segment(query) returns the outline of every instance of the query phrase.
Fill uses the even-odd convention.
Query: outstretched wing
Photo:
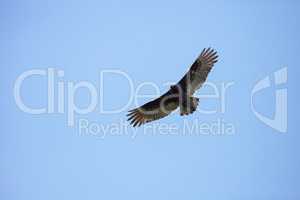
[[[207,49],[203,49],[203,50],[199,56],[192,65],[189,70],[185,75],[178,83],[182,89],[182,90],[186,92],[187,95],[192,96],[197,89],[199,89],[206,80],[208,75],[211,70],[213,66],[217,61],[218,56],[216,51],[213,49],[209,48]]]
[[[178,95],[170,90],[158,98],[145,104],[142,106],[129,111],[130,112],[126,115],[128,116],[128,120],[135,128],[135,126],[139,126],[145,123],[160,119],[168,115],[178,107],[179,105]]]

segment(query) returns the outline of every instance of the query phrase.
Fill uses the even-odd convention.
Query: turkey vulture
[[[197,89],[199,89],[206,80],[207,77],[218,57],[217,53],[214,49],[208,48],[207,50],[205,47],[199,56],[192,65],[189,70],[184,76],[176,85],[172,85],[169,90],[158,98],[147,103],[139,107],[129,111],[128,115],[128,120],[134,127],[139,126],[145,123],[160,119],[168,115],[173,111],[180,107],[180,115],[187,115],[192,113],[196,110],[199,100],[197,97],[193,97],[193,95]]]

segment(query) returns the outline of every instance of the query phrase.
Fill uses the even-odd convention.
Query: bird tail
[[[188,115],[192,113],[196,110],[197,107],[199,102],[199,98],[195,97],[188,97],[183,99],[180,105],[180,115]]]

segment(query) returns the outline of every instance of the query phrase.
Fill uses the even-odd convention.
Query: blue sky
[[[299,49],[299,3],[295,1],[250,1],[246,2],[230,1],[73,1],[39,1],[35,0],[19,1],[0,2],[1,28],[0,36],[1,46],[0,70],[1,74],[0,93],[2,97],[1,102],[2,128],[0,136],[0,198],[6,200],[31,199],[164,199],[299,199],[299,138],[296,123],[299,109],[296,82],[299,71],[297,61]],[[100,110],[101,102],[109,109],[117,108],[128,101],[130,88],[124,77],[112,74],[104,77],[105,91],[102,96],[99,91],[102,86],[99,79],[101,71],[108,69],[120,70],[131,78],[135,89],[144,82],[150,82],[160,86],[161,92],[167,89],[164,83],[179,80],[203,48],[210,45],[219,52],[220,58],[207,80],[220,88],[222,83],[234,83],[226,92],[225,112],[221,112],[220,99],[200,99],[200,109],[217,109],[217,113],[209,114],[197,113],[183,118],[176,113],[153,124],[174,124],[179,127],[175,134],[144,133],[143,128],[129,129],[127,134],[99,136],[91,134],[80,135],[78,125],[80,118],[100,126],[108,126],[126,119],[126,110],[113,114],[103,114]],[[74,127],[69,127],[67,113],[58,113],[55,101],[55,112],[34,115],[23,112],[18,106],[14,97],[15,82],[22,73],[35,68],[47,72],[48,68],[64,71],[64,78],[55,77],[56,95],[58,81],[63,82],[66,91],[64,104],[68,107],[67,84],[86,81],[95,86],[99,98],[95,110],[83,115],[76,114]],[[256,94],[254,102],[257,111],[270,118],[275,115],[275,91],[287,88],[288,99],[287,116],[288,127],[286,132],[282,133],[259,120],[252,111],[250,98],[253,86],[266,76],[270,77],[271,86]],[[21,96],[28,106],[47,107],[47,79],[43,76],[35,76],[23,82]],[[197,130],[187,132],[191,135],[184,135],[184,121],[211,124],[220,119],[234,126],[234,134],[227,135],[198,134]],[[77,105],[82,108],[86,107],[91,99],[87,90],[79,90],[74,97]],[[287,66],[288,80],[285,85],[274,85],[274,72]],[[153,87],[144,87],[140,93],[153,94]],[[211,88],[203,88],[199,94],[212,93]],[[139,105],[149,100],[141,98]],[[132,101],[127,109],[135,107]]]

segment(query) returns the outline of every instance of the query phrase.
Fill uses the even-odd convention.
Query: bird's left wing
[[[169,91],[164,94],[158,98],[145,104],[142,106],[129,111],[130,112],[126,115],[128,116],[128,120],[135,128],[135,126],[139,126],[145,123],[160,119],[168,115],[173,111],[179,106],[178,95],[173,93],[170,89]]]

